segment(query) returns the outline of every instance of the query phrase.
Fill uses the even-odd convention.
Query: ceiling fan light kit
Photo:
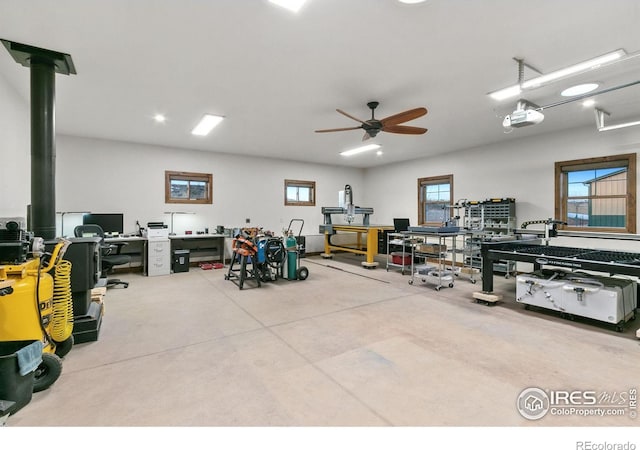
[[[373,138],[381,131],[399,134],[408,134],[417,135],[427,133],[427,128],[402,125],[404,123],[423,116],[427,114],[427,109],[422,107],[411,109],[379,120],[375,118],[374,112],[380,103],[376,101],[372,101],[366,104],[371,110],[371,119],[364,121],[353,116],[337,108],[337,112],[361,124],[360,126],[353,127],[315,130],[319,133],[364,129],[365,133],[362,140],[364,141],[368,139]]]

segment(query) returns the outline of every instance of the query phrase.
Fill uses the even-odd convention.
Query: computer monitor
[[[99,225],[104,231],[105,235],[122,234],[124,233],[124,225],[123,214],[102,214],[91,213],[83,215],[83,225],[92,224]]]
[[[410,225],[410,219],[406,218],[394,218],[394,228],[396,232],[401,232],[408,231],[408,229]]]

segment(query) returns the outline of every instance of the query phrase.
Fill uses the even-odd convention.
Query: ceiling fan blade
[[[380,120],[383,126],[393,125],[397,125],[401,123],[409,121],[425,115],[427,112],[427,108],[421,107],[402,112],[388,117]]]
[[[367,124],[365,122],[343,111],[339,109],[336,109],[336,111],[354,120],[363,124]]]
[[[329,132],[343,131],[360,129],[363,127],[359,126],[357,127],[340,128],[328,129],[316,130],[314,131],[318,133]]]
[[[382,128],[382,131],[393,133],[402,134],[413,134],[417,135],[426,133],[428,130],[425,128],[409,126],[399,125],[393,125],[391,126],[386,126]]]

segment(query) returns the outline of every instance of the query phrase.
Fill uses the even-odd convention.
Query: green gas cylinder
[[[296,273],[297,267],[297,242],[295,238],[291,232],[287,238],[285,244],[287,251],[287,256],[288,280],[295,280],[297,277]]]

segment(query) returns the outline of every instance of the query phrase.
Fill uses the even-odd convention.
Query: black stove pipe
[[[55,67],[52,61],[43,60],[37,61],[32,58],[30,69],[31,101],[31,204],[32,230],[35,236],[41,236],[44,240],[56,238],[55,177],[56,168],[55,161],[56,156],[55,141]]]
[[[71,55],[6,40],[0,39],[16,62],[30,69],[31,109],[31,202],[29,214],[31,226],[34,235],[47,240],[56,238],[55,175],[56,170],[55,159],[55,73],[68,75],[76,73]]]

